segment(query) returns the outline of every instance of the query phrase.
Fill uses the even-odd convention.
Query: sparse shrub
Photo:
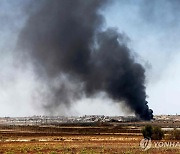
[[[164,133],[160,127],[156,126],[152,128],[154,129],[153,130],[152,139],[155,140],[160,140],[164,137]]]
[[[143,133],[144,138],[149,138],[153,140],[160,140],[164,137],[164,133],[160,127],[156,126],[154,126],[154,127],[150,125],[146,125],[142,130],[142,135]]]
[[[33,139],[29,140],[32,142],[39,141],[37,139]]]
[[[59,138],[54,138],[54,141],[59,141],[61,139]]]
[[[147,125],[142,129],[142,133],[144,137],[145,138],[151,138],[153,133],[153,127],[151,125]]]
[[[171,132],[170,139],[179,140],[180,140],[180,130],[175,129]]]

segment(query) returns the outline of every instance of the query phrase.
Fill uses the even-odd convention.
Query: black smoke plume
[[[30,57],[30,58],[34,65],[35,70],[39,78],[45,82],[51,92],[52,96],[48,98],[50,103],[45,108],[56,108],[61,104],[70,105],[75,100],[81,98],[84,93],[88,97],[93,97],[93,95],[99,92],[106,92],[108,96],[114,100],[114,102],[125,102],[130,109],[134,111],[136,115],[143,119],[148,120],[153,119],[152,111],[148,106],[146,100],[145,85],[145,70],[140,64],[136,63],[129,49],[126,44],[126,40],[123,34],[118,33],[115,29],[111,28],[104,30],[102,29],[104,22],[103,16],[99,14],[99,10],[103,8],[110,1],[102,0],[43,0],[39,1],[31,1],[37,4],[27,22],[19,37],[18,45],[21,49],[25,58]]]

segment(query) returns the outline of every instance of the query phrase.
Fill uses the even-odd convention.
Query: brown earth
[[[58,153],[71,154],[75,153],[84,154],[115,153],[119,154],[124,153],[130,154],[133,153],[137,154],[142,153],[155,153],[153,154],[165,153],[180,154],[180,147],[162,147],[158,148],[154,146],[156,141],[153,141],[152,146],[149,150],[145,151],[138,145],[143,138],[141,134],[141,127],[136,125],[136,127],[132,126],[116,125],[108,125],[110,126],[102,125],[96,126],[36,126],[0,126],[0,153],[18,154],[23,153],[48,153],[53,154]],[[164,140],[160,142],[171,142],[168,140]],[[178,142],[177,140],[172,142]]]

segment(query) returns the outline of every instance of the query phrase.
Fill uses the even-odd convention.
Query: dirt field
[[[145,151],[139,146],[140,142],[143,138],[141,134],[141,126],[136,124],[136,128],[131,124],[126,125],[120,124],[122,125],[113,125],[105,126],[107,125],[87,126],[0,126],[0,153],[18,154],[21,153],[47,153],[54,154],[58,153],[71,154],[75,153],[84,154],[115,153],[119,154],[124,153],[128,154],[135,153],[133,154],[146,153],[151,153],[155,154],[164,153],[180,154],[180,146],[172,147],[156,147],[154,142],[173,142],[168,140],[158,141],[152,141],[152,145],[151,148]],[[172,141],[175,142],[179,141]]]

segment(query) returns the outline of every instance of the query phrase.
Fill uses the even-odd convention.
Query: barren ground
[[[154,146],[154,140],[152,146],[149,150],[145,151],[138,145],[143,138],[140,131],[141,129],[140,125],[136,125],[136,127],[129,125],[128,126],[120,125],[116,126],[112,125],[108,126],[98,125],[96,126],[11,126],[7,127],[3,126],[0,127],[0,153],[18,154],[21,153],[51,153],[49,154],[61,153],[70,154],[77,153],[81,154],[116,153],[118,154],[123,153],[131,154],[132,153],[136,154],[143,153],[151,153],[155,154],[164,153],[180,154],[180,147],[164,147],[158,148]],[[166,139],[160,142],[165,142],[171,141]],[[177,140],[172,142],[178,142]]]

